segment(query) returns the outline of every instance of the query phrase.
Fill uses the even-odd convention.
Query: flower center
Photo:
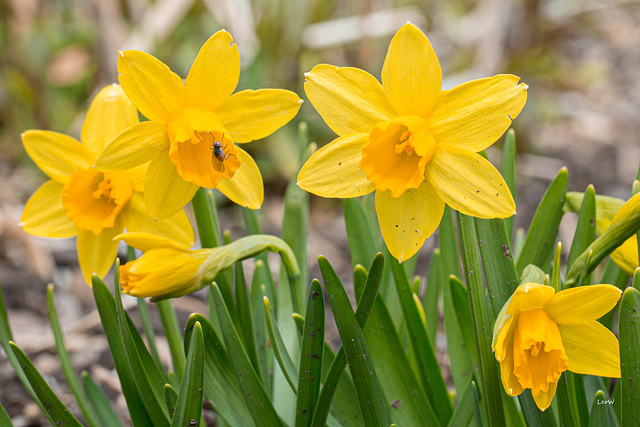
[[[215,188],[221,179],[231,179],[241,164],[239,153],[232,140],[215,113],[191,108],[187,108],[167,125],[167,131],[171,144],[169,151],[169,157],[176,167],[177,174],[184,180],[206,188]]]
[[[424,179],[425,167],[435,154],[436,142],[434,138],[429,132],[425,120],[420,116],[399,116],[389,121],[376,124],[369,135],[369,142],[362,147],[362,159],[359,166],[366,173],[367,179],[373,182],[377,190],[382,191],[390,190],[392,197],[399,198],[407,189],[418,188]]]
[[[115,226],[115,220],[130,198],[133,192],[131,181],[126,173],[118,172],[101,172],[95,169],[78,169],[71,174],[70,179],[64,186],[62,190],[62,202],[67,216],[77,228],[90,231],[95,235],[100,235],[105,228],[111,228]]]
[[[513,346],[514,368],[514,374],[523,388],[530,388],[533,396],[537,396],[542,392],[548,392],[551,384],[556,382],[562,373],[568,369],[568,358],[566,354],[558,326],[546,313],[542,308],[524,311],[520,314],[518,322],[514,332]]]

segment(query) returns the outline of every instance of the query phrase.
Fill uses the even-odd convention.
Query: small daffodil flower
[[[151,161],[145,183],[145,200],[148,211],[153,217],[164,218],[172,215],[190,201],[198,187],[216,188],[237,204],[254,209],[260,208],[264,193],[262,177],[256,164],[249,154],[234,144],[248,142],[266,137],[291,120],[296,114],[302,102],[294,92],[277,89],[247,90],[233,93],[238,83],[240,71],[240,58],[237,46],[228,32],[223,30],[214,34],[202,47],[184,81],[164,64],[149,54],[134,50],[120,51],[118,62],[119,81],[128,97],[140,112],[149,120],[135,125],[115,139],[100,155],[95,164],[100,170],[117,171]]]
[[[441,90],[442,75],[438,59],[427,37],[414,25],[406,23],[392,39],[382,70],[382,84],[370,74],[357,68],[337,67],[324,64],[315,66],[306,76],[305,91],[309,99],[327,124],[339,137],[315,153],[302,168],[298,177],[298,186],[321,197],[351,198],[375,192],[375,205],[384,240],[391,254],[400,261],[411,258],[439,225],[446,204],[463,213],[482,218],[505,218],[515,214],[515,203],[505,182],[499,173],[479,152],[493,144],[507,129],[523,108],[527,97],[527,88],[516,75],[501,75],[468,82],[448,90]]]
[[[185,213],[181,211],[165,221],[154,221],[146,212],[143,193],[146,165],[114,172],[103,172],[91,167],[99,152],[118,134],[138,122],[138,113],[119,85],[110,85],[101,90],[90,105],[81,133],[82,143],[69,136],[55,132],[40,130],[28,130],[21,137],[27,153],[40,169],[50,177],[31,197],[25,205],[20,224],[26,232],[40,237],[61,238],[77,236],[77,248],[79,263],[85,280],[89,283],[92,272],[103,278],[113,263],[117,252],[118,242],[112,239],[126,229],[163,235],[187,244],[194,241],[193,230]]]
[[[128,262],[119,268],[120,281],[123,293],[138,297],[150,297],[155,300],[179,297],[196,291],[210,284],[220,271],[231,266],[237,261],[251,257],[265,250],[279,253],[290,279],[294,276],[299,278],[299,269],[293,253],[287,244],[279,238],[268,235],[252,235],[241,238],[229,244],[213,248],[191,250],[188,245],[165,237],[144,233],[126,233],[115,237],[144,252],[140,258]]]
[[[626,202],[622,199],[600,195],[596,195],[596,209],[595,230],[598,235],[603,236],[612,225],[617,223],[622,220],[633,216],[637,216],[640,209],[640,195],[636,194]],[[633,234],[630,238],[625,241],[612,252],[609,256],[614,263],[629,276],[633,277],[634,272],[639,265],[637,235]],[[568,211],[579,212],[579,210],[585,193],[569,192],[566,199],[566,207]]]
[[[581,374],[620,378],[619,344],[614,334],[596,320],[612,309],[620,297],[621,291],[612,285],[595,285],[572,288],[555,293],[552,287],[536,283],[524,283],[518,287],[497,318],[494,328],[492,348],[500,365],[502,382],[506,393],[511,396],[516,396],[529,388],[539,409],[543,411],[550,407],[561,373],[567,370]]]

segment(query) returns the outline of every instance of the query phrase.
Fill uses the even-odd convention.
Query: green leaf
[[[265,316],[261,314],[264,309],[264,305],[263,298],[267,292],[264,277],[268,273],[262,260],[257,259],[251,285],[250,297],[253,325],[255,347],[258,360],[260,375],[268,395],[271,396],[272,390],[272,385],[273,353],[267,350],[267,345],[268,335]]]
[[[264,301],[264,307],[267,325],[267,330],[270,338],[273,351],[276,359],[283,373],[293,392],[297,394],[297,384],[299,380],[297,374],[297,369],[291,357],[288,352],[280,331],[276,320],[270,307],[270,303],[267,297],[263,297]]]
[[[453,212],[451,208],[447,204],[439,227],[438,236],[444,275],[443,277],[448,278],[451,274],[457,277],[461,277],[460,258],[456,236],[457,235],[454,223]]]
[[[445,333],[447,341],[447,351],[450,360],[452,377],[456,390],[459,394],[466,390],[474,371],[474,365],[477,358],[477,353],[467,291],[458,278],[450,275],[449,280],[443,288],[443,312]]]
[[[466,387],[465,387],[463,392],[459,395],[458,403],[447,426],[451,427],[464,426],[469,426],[473,417],[476,396],[472,389],[475,388],[472,381],[467,381]]]
[[[347,295],[335,272],[325,257],[319,256],[318,261],[323,278],[326,292],[328,297],[349,365],[357,392],[361,410],[366,425],[375,426],[389,426],[389,419],[385,402],[362,330],[358,324]]]
[[[178,394],[175,390],[171,385],[172,384],[167,383],[164,388],[165,394],[165,399],[170,415],[173,419],[177,405],[178,398]]]
[[[191,337],[196,323],[200,323],[203,332],[204,342],[204,393],[214,410],[224,421],[233,426],[250,426],[255,425],[244,398],[227,352],[221,340],[215,331],[210,321],[201,314],[193,314],[189,317],[185,330],[184,344],[191,343]]]
[[[589,427],[605,427],[610,425],[609,420],[608,405],[602,402],[606,399],[605,394],[602,390],[598,390],[595,395],[592,405],[592,408],[589,420]],[[635,419],[636,423],[639,419]]]
[[[155,335],[152,324],[148,307],[147,302],[144,298],[137,298],[137,305],[138,311],[143,328],[143,330],[149,344],[149,349],[153,358],[158,368],[163,366],[159,356],[155,340]]]
[[[256,280],[256,275],[258,275],[257,280],[261,280],[266,289],[266,295],[270,300],[273,305],[275,311],[277,312],[277,305],[276,293],[273,279],[268,260],[268,254],[265,252],[261,252],[255,256],[256,260],[256,269],[254,272],[254,280]],[[262,234],[258,219],[258,211],[253,209],[245,208],[244,211],[246,224],[248,233],[255,235]],[[259,299],[260,311],[262,311],[262,294]],[[262,262],[262,266],[258,269],[258,261]],[[254,300],[252,296],[252,301]]]
[[[133,376],[132,368],[128,360],[122,333],[116,312],[116,304],[113,296],[99,277],[92,275],[92,287],[96,304],[114,363],[122,388],[122,392],[125,398],[133,426],[147,426],[152,425],[151,419],[145,408],[145,406]]]
[[[558,381],[556,396],[557,397],[559,416],[562,426],[569,427],[578,426],[578,416],[573,406],[568,383],[568,379],[566,375],[562,375]]]
[[[53,284],[49,284],[47,288],[47,297],[49,318],[55,342],[57,355],[60,361],[62,370],[68,385],[75,397],[88,425],[93,426],[99,426],[100,424],[97,415],[91,406],[74,371],[68,350],[65,346],[64,340],[59,322],[53,294],[54,288]]]
[[[258,376],[253,368],[246,352],[238,338],[238,334],[234,327],[219,290],[215,283],[212,287],[212,292],[213,298],[217,307],[217,312],[223,335],[231,363],[247,405],[255,422],[262,426],[281,426],[282,423],[268,397]]]
[[[137,330],[133,325],[122,305],[121,293],[117,292],[115,298],[116,316],[120,329],[128,362],[131,367],[134,379],[143,402],[155,426],[170,425],[170,420],[164,397],[164,385],[166,380],[158,370],[152,357],[146,348]],[[116,260],[116,265],[114,281],[116,285],[116,290],[119,290],[118,263]]]
[[[430,262],[426,283],[426,289],[423,301],[425,312],[427,334],[430,340],[431,346],[435,349],[436,343],[436,338],[439,320],[438,300],[442,273],[440,254],[440,250],[436,248],[433,252]]]
[[[518,277],[512,254],[511,247],[504,220],[500,219],[481,219],[475,218],[475,224],[485,278],[487,283],[488,293],[492,308],[491,318],[494,319],[518,286]]]
[[[4,301],[1,284],[0,285],[0,340],[5,353],[14,370],[28,393],[38,406],[43,413],[46,411],[38,399],[29,381],[23,372],[18,361],[10,348],[9,344],[13,339],[8,319],[6,306]]]
[[[464,270],[474,327],[480,365],[482,394],[488,421],[490,425],[506,425],[503,411],[497,363],[491,349],[493,327],[489,322],[489,316],[483,280],[474,219],[468,216],[458,213],[458,229]]]
[[[442,425],[446,425],[452,414],[452,408],[441,372],[432,346],[427,336],[425,328],[413,299],[406,274],[403,268],[396,260],[392,260],[391,265],[399,298],[401,303],[404,316],[410,333],[412,345],[426,393]]]
[[[516,139],[514,129],[508,129],[503,147],[502,168],[502,175],[515,201],[516,198],[516,187],[515,183],[516,179]],[[512,216],[504,220],[508,237],[508,241],[512,242],[513,230],[515,216]]]
[[[619,335],[621,374],[620,386],[621,390],[621,416],[620,425],[625,426],[632,425],[640,420],[640,345],[640,292],[634,288],[627,288],[621,297],[619,320]]]
[[[324,341],[324,325],[325,321],[324,302],[321,283],[315,278],[311,283],[309,290],[300,354],[295,426],[300,427],[311,425],[311,421],[320,392],[320,384],[322,380],[322,368]]]
[[[596,228],[595,230],[596,212],[596,195],[593,185],[589,185],[585,191],[581,206],[575,233],[572,243],[567,264],[567,272],[578,257],[595,240]]]
[[[52,425],[83,426],[64,405],[51,389],[32,363],[14,342],[8,342],[13,353],[16,357],[22,370],[28,379],[38,399],[45,410],[43,414]]]
[[[564,212],[563,207],[568,185],[568,174],[567,169],[563,167],[549,186],[542,199],[537,209],[528,232],[524,245],[516,263],[517,270],[520,274],[528,264],[532,264],[538,266],[545,272],[549,270],[552,255],[555,248],[556,238],[561,220]]]
[[[122,424],[113,410],[108,399],[98,385],[94,381],[88,372],[84,371],[81,373],[84,389],[90,402],[94,409],[103,427],[122,427]]]
[[[174,427],[197,425],[201,418],[203,399],[204,350],[203,333],[200,323],[196,322],[191,334],[188,354],[185,371],[182,381],[171,425]]]
[[[13,427],[13,424],[9,415],[3,405],[0,404],[0,425],[8,427]]]
[[[254,338],[252,314],[250,304],[248,292],[242,261],[238,261],[235,265],[234,272],[236,300],[236,307],[238,316],[236,325],[240,334],[243,343],[249,357],[256,371],[260,376],[261,374]]]
[[[361,280],[364,278],[363,290],[360,295],[355,315],[358,323],[361,328],[365,326],[375,302],[379,289],[383,273],[384,261],[384,256],[379,252],[375,257],[371,265],[369,274],[367,275],[363,267],[359,266],[354,271],[354,282],[358,276]],[[325,425],[326,420],[334,393],[338,390],[340,378],[347,363],[344,353],[345,349],[341,345],[324,379],[323,385],[313,417],[311,426],[320,427]],[[356,418],[360,421],[360,417]]]

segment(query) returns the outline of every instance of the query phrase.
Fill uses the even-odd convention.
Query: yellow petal
[[[427,166],[425,174],[440,196],[448,205],[464,214],[481,218],[506,218],[515,214],[515,203],[508,187],[501,175],[491,163],[478,154],[456,147],[439,143],[434,156]]]
[[[170,144],[166,131],[166,127],[164,123],[147,121],[134,125],[123,132],[104,149],[99,155],[95,162],[94,167],[103,171],[116,171],[128,169],[147,163],[160,153],[167,152]]]
[[[135,50],[119,51],[118,65],[119,81],[127,96],[144,116],[152,121],[167,122],[185,108],[185,93],[184,84],[181,78],[170,70],[168,66],[149,54]]]
[[[557,381],[549,383],[549,391],[546,392],[542,391],[536,396],[534,396],[534,399],[538,408],[542,411],[545,411],[551,404],[557,388]]]
[[[262,177],[257,165],[251,156],[245,151],[236,147],[242,162],[239,169],[235,173],[231,179],[222,179],[218,184],[216,188],[236,204],[247,207],[251,209],[259,209],[264,199],[264,187]]]
[[[138,123],[138,113],[134,105],[129,100],[120,86],[115,83],[104,88],[96,95],[91,104],[87,113],[82,130],[81,140],[92,152],[96,154],[103,150],[117,135],[134,124]]]
[[[139,193],[134,193],[123,212],[125,219],[125,227],[130,232],[139,232],[156,234],[170,239],[177,242],[186,247],[193,245],[195,241],[193,228],[184,210],[179,211],[176,215],[161,221],[155,221],[150,217],[145,208],[143,195]]]
[[[430,131],[439,143],[449,144],[475,152],[481,151],[493,144],[509,127],[525,105],[527,98],[527,84],[518,84],[520,78],[513,75],[497,75],[493,77],[475,80],[460,85],[450,90],[442,91],[427,120]]]
[[[513,335],[509,334],[507,338],[501,346],[504,350],[504,354],[502,360],[499,360],[500,364],[500,370],[502,383],[506,393],[510,396],[516,396],[520,394],[524,391],[517,378],[514,373],[513,346]],[[510,324],[509,329],[513,329]],[[499,354],[496,350],[496,356]]]
[[[329,198],[345,198],[358,197],[369,193],[375,190],[374,184],[366,179],[366,173],[359,168],[362,146],[368,142],[368,134],[356,134],[338,138],[323,147],[315,153],[311,157],[303,166],[298,176],[297,185],[304,190],[319,196]]]
[[[635,269],[639,266],[637,234],[627,240],[614,251],[610,256],[612,261],[629,276],[633,277]]]
[[[42,237],[59,238],[63,238],[75,236],[78,231],[71,221],[67,218],[62,202],[61,192],[64,185],[52,180],[48,180],[30,197],[25,206],[21,219],[20,225],[27,233]]]
[[[409,189],[399,198],[393,198],[388,191],[382,192],[376,191],[375,201],[377,214],[384,240],[391,254],[400,262],[408,259],[418,252],[424,242],[437,228],[441,220],[444,210],[444,203],[428,182],[424,182],[418,189]]]
[[[126,232],[126,233],[115,236],[113,240],[123,241],[129,245],[141,251],[146,252],[151,249],[159,247],[169,247],[187,251],[189,250],[189,246],[175,241],[167,237],[156,234],[141,232]]]
[[[552,287],[537,283],[524,283],[518,287],[512,296],[506,312],[508,314],[517,314],[518,312],[536,309],[543,308],[545,303],[556,293]]]
[[[236,143],[243,143],[264,138],[289,122],[297,113],[303,101],[294,92],[278,89],[262,89],[260,90],[246,90],[231,95],[216,111],[225,128]]]
[[[231,35],[226,30],[220,30],[210,37],[200,50],[190,70],[186,80],[186,86],[187,102],[190,107],[213,111],[228,97],[232,94],[237,85],[240,73],[240,57],[238,49]]]
[[[381,84],[370,74],[357,68],[345,67],[337,67],[324,64],[316,65],[306,76],[305,85],[305,91],[310,101],[330,128],[340,136],[346,136],[353,133],[369,133],[375,124],[389,120],[396,115],[388,101]]]
[[[77,245],[77,250],[79,262],[83,276],[87,284],[91,285],[91,275],[94,273],[103,278],[114,263],[117,252],[118,242],[113,240],[115,236],[122,233],[123,229],[123,222],[120,216],[114,228],[104,229],[102,233],[98,235],[94,235],[91,231],[81,230],[78,231]]]
[[[595,320],[572,325],[559,325],[563,343],[569,360],[569,370],[575,373],[616,378],[620,378],[620,365],[619,344],[615,335],[604,326]]]
[[[22,141],[26,152],[41,170],[52,179],[58,182],[65,183],[69,180],[71,173],[77,169],[90,167],[94,160],[94,156],[88,148],[73,138],[63,134],[55,132],[38,130],[30,130],[22,133]]]
[[[620,298],[622,292],[616,287],[611,285],[601,284],[567,289],[557,293],[545,304],[544,309],[551,318],[559,325],[570,325],[600,318],[612,309]]]
[[[154,218],[160,220],[168,218],[174,215],[184,207],[193,197],[198,188],[198,186],[183,180],[178,176],[174,165],[167,155],[160,155],[151,162],[148,169],[145,184],[145,191],[144,195],[147,212]]]
[[[441,68],[437,57],[427,37],[413,24],[407,22],[396,34],[391,41],[382,70],[382,80],[385,92],[390,103],[398,115],[410,114],[414,115],[427,116],[436,102],[441,86],[442,77]]]

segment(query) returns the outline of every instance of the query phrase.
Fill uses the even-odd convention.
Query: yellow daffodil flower
[[[263,251],[278,252],[289,275],[299,275],[299,269],[292,251],[286,243],[277,237],[266,235],[251,235],[237,240],[229,244],[210,249],[190,250],[189,245],[161,236],[137,232],[139,233],[126,233],[116,237],[116,240],[121,240],[145,253],[141,257],[126,263],[119,268],[121,286],[123,293],[138,297],[150,297],[156,300],[182,296],[196,291],[212,283],[217,274],[240,260],[254,256]]]
[[[137,124],[117,137],[100,155],[95,164],[97,168],[107,171],[117,171],[151,161],[145,183],[145,201],[148,211],[153,217],[164,218],[172,215],[190,201],[198,187],[217,188],[235,203],[254,209],[259,208],[263,200],[263,181],[257,165],[248,153],[234,144],[248,142],[266,137],[291,120],[296,114],[302,102],[294,92],[276,89],[246,90],[233,94],[238,82],[240,71],[240,59],[238,49],[230,34],[223,30],[214,34],[202,47],[191,68],[185,82],[155,57],[143,52],[132,50],[120,52],[118,63],[119,80],[126,94],[136,107],[149,121]]]
[[[613,224],[636,213],[640,208],[640,195],[636,194],[627,201],[613,197],[596,195],[596,219],[595,224],[596,232],[600,237]],[[634,234],[610,254],[611,260],[622,270],[628,275],[632,277],[636,268],[639,266],[638,247],[637,235]],[[579,212],[584,193],[571,192],[567,194],[567,209],[574,212]]]
[[[143,194],[146,165],[115,172],[101,172],[91,167],[99,152],[117,135],[138,122],[138,113],[119,85],[112,85],[104,88],[97,94],[88,111],[81,133],[82,143],[69,136],[51,131],[35,130],[26,131],[21,137],[27,153],[40,169],[51,178],[34,193],[25,205],[20,224],[26,232],[40,237],[63,238],[77,236],[77,249],[80,267],[88,284],[92,273],[104,277],[115,259],[118,243],[112,239],[125,229],[160,234],[188,244],[194,240],[193,230],[187,217],[183,211],[164,221],[156,222],[146,213]]]
[[[620,378],[619,344],[614,334],[596,320],[612,309],[620,297],[621,291],[612,285],[596,285],[573,288],[556,293],[552,287],[536,283],[526,283],[519,286],[503,308],[494,327],[493,350],[500,365],[502,382],[507,395],[516,396],[529,388],[538,407],[543,412],[551,404],[561,373],[567,370],[582,374]]]
[[[515,214],[515,203],[501,175],[479,152],[490,146],[505,132],[526,103],[527,85],[518,83],[520,79],[512,75],[501,75],[468,82],[449,90],[441,90],[441,69],[436,55],[428,39],[417,27],[407,22],[392,39],[382,70],[382,84],[374,77],[363,70],[322,64],[316,66],[306,75],[305,92],[326,123],[339,137],[318,151],[306,163],[298,175],[298,186],[321,197],[351,198],[375,192],[376,209],[384,240],[392,255],[400,261],[408,259],[418,251],[424,242],[438,227],[446,204],[463,213],[483,218],[505,218]]]

